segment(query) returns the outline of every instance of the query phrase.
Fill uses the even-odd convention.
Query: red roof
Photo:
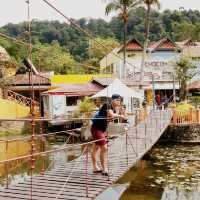
[[[181,48],[193,46],[198,46],[198,43],[193,41],[193,40],[189,38],[190,39],[188,39],[178,42],[175,43]]]
[[[63,87],[47,91],[42,94],[58,95],[75,96],[90,96],[98,92],[103,89],[103,87],[93,83],[88,83],[84,84],[67,84]]]
[[[92,79],[92,83],[98,84],[99,85],[103,87],[105,87],[112,83],[114,79],[110,77],[96,77]]]
[[[188,84],[187,89],[191,91],[197,91],[198,90],[199,92],[200,88],[200,81],[198,80],[196,81],[191,82],[193,83]]]
[[[140,45],[138,44],[140,43],[135,42],[131,42],[127,44],[126,49],[129,50],[142,50],[142,46]]]
[[[143,46],[135,39],[132,39],[128,41],[126,45],[126,50],[131,51],[142,51],[143,50]],[[122,44],[122,46],[118,52],[121,52],[122,51],[124,46]]]
[[[93,78],[92,83],[94,83],[103,86],[101,87],[106,87],[114,81],[114,78],[109,78],[100,77],[96,78]],[[147,83],[142,83],[139,81],[135,81],[127,79],[125,80],[121,79],[122,82],[126,85],[130,87],[134,86],[147,85],[149,84]]]
[[[150,43],[149,47],[147,47],[151,50],[149,51],[155,51],[155,50],[159,51],[174,50],[178,49],[178,46],[173,42],[167,38],[166,38],[159,40],[160,41]]]
[[[160,40],[155,42],[151,42],[148,47],[149,50],[152,51],[173,51],[179,49],[179,46],[175,43],[169,39],[168,38],[164,38]],[[126,45],[126,50],[131,51],[141,51],[143,50],[143,46],[135,39],[132,39],[128,41]],[[122,51],[123,49],[123,44],[122,46],[118,52],[118,53]]]

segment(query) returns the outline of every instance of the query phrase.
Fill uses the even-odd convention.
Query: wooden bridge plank
[[[60,183],[64,184],[66,180],[67,179],[63,179],[54,177],[48,178],[49,177],[45,177],[41,178],[35,178],[35,181],[45,180],[45,181],[53,183],[51,184],[55,183]],[[103,188],[106,184],[107,186],[112,182],[104,182],[98,181],[98,182],[94,180],[90,181],[90,179],[87,183],[88,185],[92,185],[92,186],[94,185],[100,187],[102,186]],[[68,184],[72,183],[76,183],[77,185],[81,184],[85,184],[86,182],[85,180],[73,179],[69,179],[68,182]],[[30,184],[30,181],[29,182]]]
[[[40,197],[42,197],[47,198],[45,197],[52,198],[56,199],[55,198],[58,194],[59,192],[62,188],[54,192],[50,191],[50,190],[48,191],[40,189],[34,189],[33,187],[32,194],[32,195]],[[30,188],[12,188],[8,189],[4,189],[4,191],[3,191],[0,189],[1,192],[10,193],[12,193],[20,195],[25,195],[27,197],[29,194],[30,196]],[[60,195],[60,199],[65,199],[65,196],[71,197],[73,199],[77,197],[86,197],[86,192],[82,192],[78,191],[74,192],[75,191],[66,191],[68,192],[63,191]],[[89,198],[91,198],[95,196],[94,194],[88,194],[89,196]]]
[[[63,186],[63,183],[55,182],[55,184],[52,184],[52,181],[40,180],[39,182],[35,181],[34,183],[33,181],[33,185],[46,186],[50,188],[53,186],[56,186],[54,187],[59,188]],[[66,187],[67,188],[71,186],[71,187],[75,187],[77,190],[77,187],[83,188],[87,187],[84,184],[80,183],[77,184],[77,183],[70,182],[70,184],[67,184]],[[105,186],[92,185],[92,188],[89,184],[89,188],[93,191],[93,190],[95,191],[99,189],[105,188]],[[24,184],[27,185],[31,185],[31,183],[30,182],[27,182],[23,183],[19,183],[18,185]]]
[[[118,138],[109,141],[109,145],[108,149],[109,155],[109,159],[108,163],[110,172],[110,181],[105,177],[99,174],[92,174],[91,159],[88,160],[87,179],[89,199],[93,198],[114,182],[125,173],[153,146],[162,134],[162,133],[170,122],[170,112],[166,111],[153,111],[147,119],[139,124],[135,127],[131,126],[128,132],[128,143],[126,148],[126,134],[122,135]],[[48,171],[43,175],[38,175],[33,177],[32,185],[33,191],[33,200],[39,200],[43,199],[48,200],[55,199],[55,196],[62,187],[66,180],[68,181],[59,199],[69,199],[73,200],[82,199],[88,199],[85,197],[86,191],[86,160],[80,159],[63,164],[59,167]],[[26,199],[30,197],[30,189],[31,181],[29,179],[21,183],[19,183],[7,189],[0,189],[0,199]],[[71,171],[76,164],[78,167],[68,180],[68,176],[71,174]],[[120,151],[120,155],[116,153]],[[127,147],[127,153],[125,152]],[[126,157],[128,152],[128,158]]]
[[[49,191],[58,191],[58,189],[62,188],[57,186],[52,186],[52,184],[47,184],[45,185],[39,184],[35,185],[31,185],[33,186],[31,187],[35,189],[41,189],[39,188]],[[65,189],[64,187],[64,192],[71,191],[77,192],[77,184],[76,186],[66,185]],[[15,186],[12,186],[12,188],[16,189],[21,188],[23,188],[21,189],[26,188],[30,190],[30,186],[32,186],[29,184],[23,184],[19,185],[19,184]],[[94,195],[98,192],[102,191],[102,189],[98,188],[92,189],[94,188],[89,188],[89,194]],[[84,192],[86,191],[86,187],[84,186],[81,187],[79,184],[79,192],[85,193]]]

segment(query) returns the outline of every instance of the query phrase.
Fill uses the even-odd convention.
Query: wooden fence
[[[172,124],[175,125],[181,125],[196,124],[200,124],[200,109],[191,109],[188,111],[178,111],[174,110],[173,113]]]
[[[8,90],[8,95],[7,99],[13,101],[14,101],[19,104],[25,106],[30,106],[33,101],[32,99],[19,94],[10,90]],[[38,102],[34,101],[34,104],[38,106]]]

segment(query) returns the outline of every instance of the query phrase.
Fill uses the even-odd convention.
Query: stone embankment
[[[163,141],[168,142],[166,141],[173,142],[190,143],[200,143],[200,125],[198,124],[189,124],[187,125],[182,125],[174,126],[170,125],[166,130],[162,136],[160,141]]]

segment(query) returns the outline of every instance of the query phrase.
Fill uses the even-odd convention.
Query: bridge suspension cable
[[[110,50],[108,47],[97,40],[95,38],[92,33],[88,30],[84,29],[73,20],[68,17],[62,12],[52,4],[49,1],[45,0],[41,0],[44,2],[50,7],[55,10],[55,11],[66,19],[76,30],[80,31],[86,35],[88,37],[94,41],[97,45],[101,46],[105,49],[107,54],[110,53],[119,59],[123,61],[123,58],[117,54],[111,51]],[[126,61],[127,64],[135,68],[139,69],[141,68],[137,67],[131,63]]]

